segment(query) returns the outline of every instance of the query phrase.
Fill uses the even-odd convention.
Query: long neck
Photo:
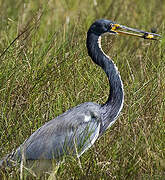
[[[100,42],[101,40],[101,36],[95,34],[89,31],[88,30],[87,37],[87,45],[88,53],[89,55],[96,64],[102,67],[102,68],[105,72],[107,76],[109,81],[110,89],[109,96],[106,102],[106,103],[101,106],[102,124],[101,128],[100,133],[101,134],[109,127],[114,123],[120,112],[123,106],[124,96],[122,80],[121,79],[118,71],[117,68],[111,59],[106,55],[104,53],[101,48]]]

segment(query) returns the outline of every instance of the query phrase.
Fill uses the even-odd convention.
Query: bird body
[[[4,161],[8,163],[10,160],[18,162],[26,161],[26,162],[30,161],[33,162],[38,160],[41,161],[49,161],[54,159],[59,161],[66,155],[76,155],[79,157],[87,150],[93,145],[97,138],[101,136],[116,120],[123,106],[124,98],[123,84],[119,73],[116,66],[110,58],[102,51],[100,42],[101,40],[101,35],[105,33],[116,34],[123,34],[136,36],[141,37],[147,39],[154,39],[159,35],[138,30],[130,28],[120,25],[108,20],[101,19],[94,22],[89,29],[87,35],[87,39],[86,43],[89,55],[95,63],[101,67],[105,72],[107,76],[109,81],[110,89],[109,95],[107,100],[104,104],[100,105],[92,102],[87,102],[79,105],[67,111],[61,115],[52,120],[48,122],[33,133],[23,144],[18,147],[16,151],[7,156],[0,163],[1,168]],[[133,34],[127,33],[120,31],[121,29],[133,31],[138,33],[142,33],[142,35]]]
[[[99,135],[101,120],[101,116],[99,112],[100,105],[90,102],[86,102],[75,107],[67,111],[61,115],[50,121],[45,124],[33,133],[16,151],[13,155],[12,159],[17,160],[19,159],[22,160],[22,152],[27,160],[48,159],[50,160],[54,158],[57,160],[66,155],[72,155],[77,153],[78,157],[79,156],[92,145]]]

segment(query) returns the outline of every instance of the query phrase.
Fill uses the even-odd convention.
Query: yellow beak
[[[158,34],[147,32],[140,30],[132,28],[127,27],[122,25],[116,24],[111,24],[111,31],[112,31],[120,35],[127,35],[134,36],[146,39],[156,40],[160,40],[161,36]]]

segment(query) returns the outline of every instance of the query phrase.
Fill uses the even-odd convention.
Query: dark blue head
[[[99,36],[103,34],[108,32],[109,33],[117,34],[116,33],[116,32],[110,30],[112,29],[114,24],[116,24],[115,22],[103,19],[99,19],[101,20],[97,20],[90,26],[89,31],[91,33],[93,33]]]

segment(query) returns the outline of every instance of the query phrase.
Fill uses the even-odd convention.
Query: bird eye
[[[111,22],[110,27],[111,30],[113,26],[113,25]]]

